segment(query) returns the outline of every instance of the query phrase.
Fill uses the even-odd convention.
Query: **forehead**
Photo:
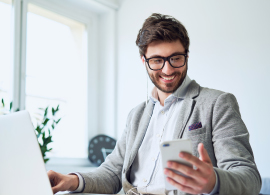
[[[148,58],[155,55],[166,57],[176,52],[178,52],[185,53],[185,49],[180,41],[181,40],[176,40],[178,41],[168,42],[164,42],[158,41],[150,43],[147,48],[145,55]]]

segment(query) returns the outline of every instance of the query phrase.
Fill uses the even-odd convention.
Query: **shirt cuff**
[[[216,178],[216,182],[214,187],[212,191],[208,194],[203,194],[206,195],[213,195],[219,192],[219,184],[220,186],[219,178],[215,170],[214,170]]]
[[[78,173],[69,173],[69,175],[77,175],[79,179],[79,184],[77,189],[73,191],[70,192],[82,192],[84,190],[84,186],[85,186],[83,177]]]

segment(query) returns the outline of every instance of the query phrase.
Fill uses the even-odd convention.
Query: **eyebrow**
[[[146,59],[153,58],[155,58],[164,57],[166,56],[156,55],[155,54]],[[170,55],[169,56],[180,54],[187,54],[183,52],[175,52]],[[166,57],[168,57],[167,55]]]

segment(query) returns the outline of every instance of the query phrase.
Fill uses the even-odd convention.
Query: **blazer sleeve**
[[[259,193],[261,186],[261,178],[256,166],[252,150],[249,141],[249,133],[241,117],[238,104],[236,98],[232,94],[226,93],[222,93],[217,99],[213,108],[212,125],[213,131],[212,133],[213,137],[212,139],[218,168],[215,168],[220,181],[220,185],[219,194],[229,195],[254,195]]]
[[[121,174],[125,156],[126,148],[126,136],[128,127],[128,123],[130,120],[131,111],[128,117],[126,127],[121,137],[117,142],[115,148],[111,154],[107,156],[105,162],[101,164],[98,168],[93,171],[86,173],[80,173],[82,176],[85,182],[83,193],[88,193],[111,194],[116,194],[120,191],[122,187],[121,178]]]

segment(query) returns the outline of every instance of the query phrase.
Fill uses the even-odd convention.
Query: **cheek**
[[[158,80],[160,79],[160,74],[159,73],[155,73],[153,74],[155,79]]]
[[[157,71],[150,71],[152,70],[148,71],[148,74],[153,78],[159,78],[160,73]]]
[[[178,74],[182,76],[186,75],[187,71],[187,67],[185,66],[183,67],[181,67],[178,72],[180,72]]]

